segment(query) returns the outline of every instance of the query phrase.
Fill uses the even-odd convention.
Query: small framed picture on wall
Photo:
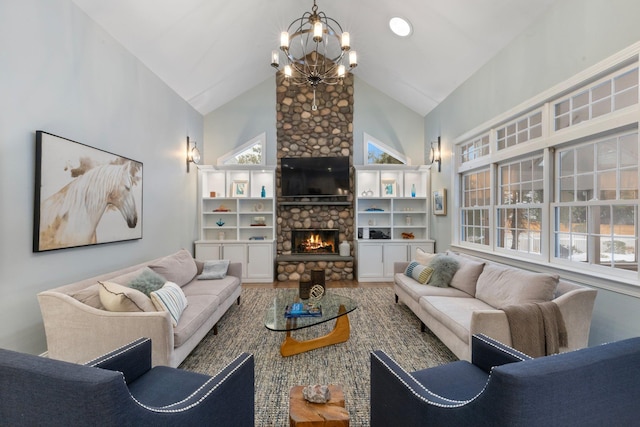
[[[442,189],[433,191],[433,201],[432,199],[433,207],[433,215],[446,215],[446,208],[447,204],[446,193],[446,189]]]

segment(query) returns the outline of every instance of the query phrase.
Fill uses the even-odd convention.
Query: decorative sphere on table
[[[314,300],[318,300],[322,298],[324,294],[325,290],[323,286],[319,284],[314,284],[311,288],[309,292],[309,299]]]

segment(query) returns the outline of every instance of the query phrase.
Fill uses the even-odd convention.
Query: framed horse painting
[[[142,239],[142,191],[143,163],[42,131],[36,131],[36,162],[33,251],[38,252],[138,239]]]

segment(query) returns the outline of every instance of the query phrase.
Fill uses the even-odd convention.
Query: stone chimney
[[[354,179],[352,170],[350,180],[351,193],[347,199],[351,204],[333,205],[323,200],[321,204],[311,198],[297,200],[295,205],[283,204],[286,200],[281,197],[281,187],[280,158],[285,157],[321,157],[348,156],[353,166],[353,75],[349,73],[341,84],[331,86],[321,84],[316,88],[315,99],[317,110],[313,111],[314,93],[312,87],[290,85],[281,72],[276,75],[277,153],[278,163],[276,171],[277,203],[277,219],[276,228],[278,256],[291,254],[291,230],[303,228],[338,229],[340,242],[346,241],[350,243],[352,256],[354,248],[354,210],[353,203]],[[341,259],[334,257],[311,261],[299,260],[287,261],[277,260],[277,279],[281,281],[307,279],[312,269],[324,268],[326,280],[354,280],[354,263],[352,257]]]

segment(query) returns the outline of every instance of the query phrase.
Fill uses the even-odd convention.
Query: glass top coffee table
[[[288,356],[347,341],[350,335],[350,327],[348,314],[357,308],[356,302],[350,298],[340,295],[328,290],[318,302],[322,309],[322,315],[317,317],[297,317],[289,318],[285,317],[286,307],[295,302],[306,302],[310,300],[300,300],[297,289],[285,289],[278,292],[265,312],[265,327],[272,331],[286,332],[286,336],[281,346],[281,356]],[[291,337],[291,331],[315,326],[330,321],[336,319],[335,328],[326,335],[313,339],[301,341]]]

